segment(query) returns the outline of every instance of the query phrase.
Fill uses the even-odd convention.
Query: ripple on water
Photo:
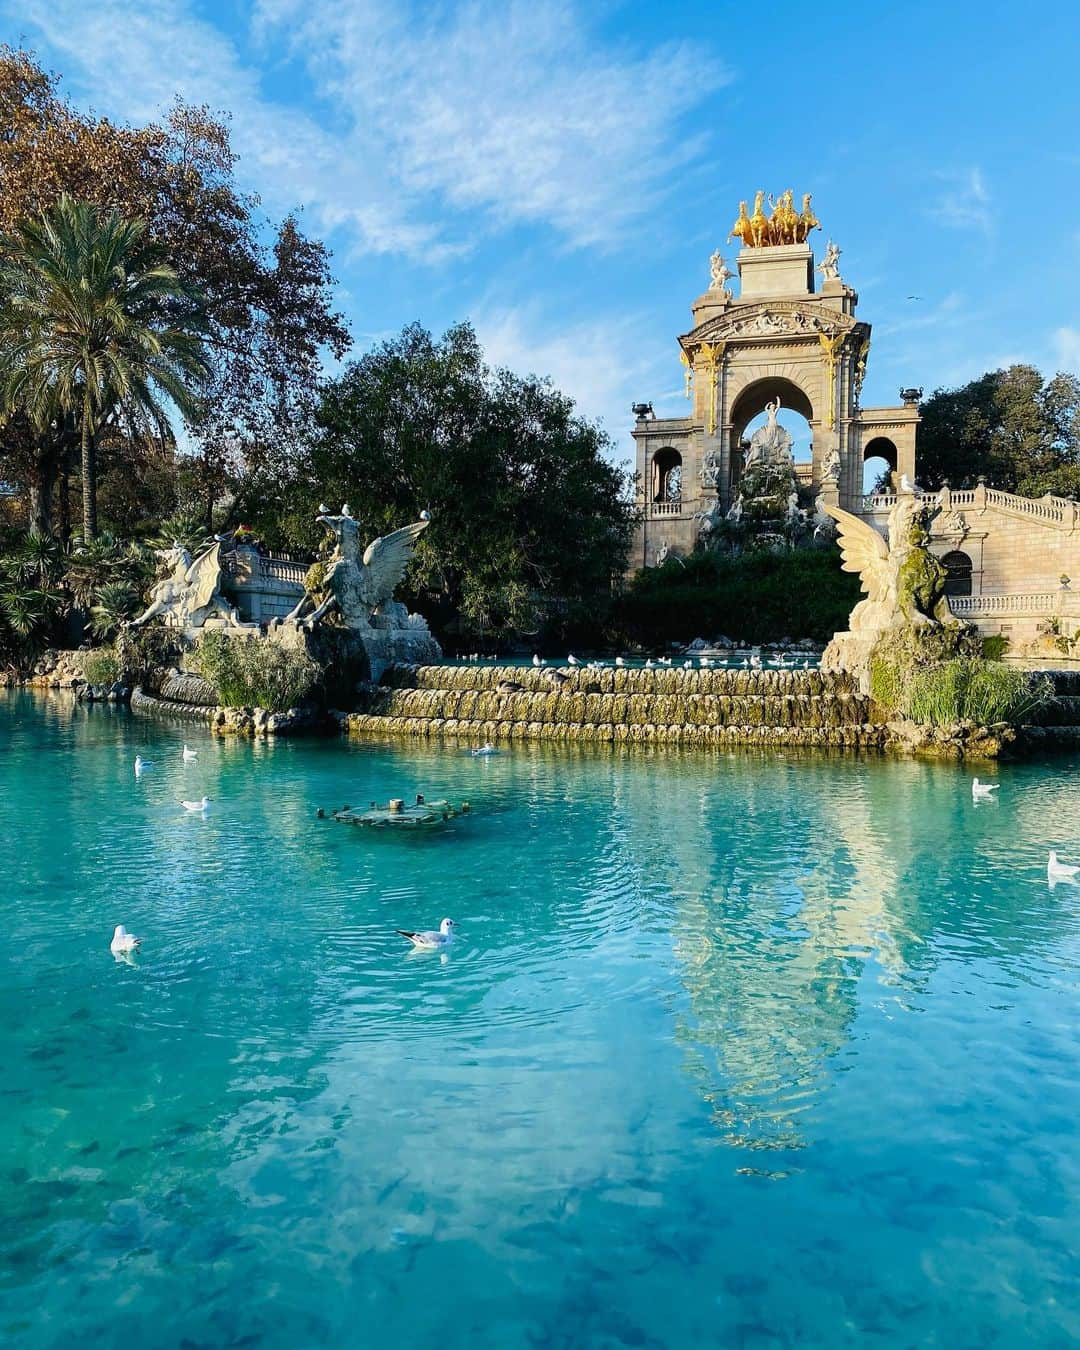
[[[436,745],[236,744],[103,711],[7,695],[0,705],[0,801],[20,805],[0,815],[7,967],[0,991],[6,1069],[0,1088],[0,1265],[7,1335],[26,1347],[143,1342],[206,1344],[480,1344],[497,1325],[502,1343],[900,1345],[920,1343],[1049,1345],[1079,1334],[1064,1298],[1078,1236],[1075,1019],[1080,887],[1046,887],[1046,850],[1080,860],[1078,786],[1067,765],[1002,767],[995,810],[973,809],[967,776],[949,767],[843,759],[521,748],[482,761]],[[419,792],[473,802],[474,813],[427,837],[389,838],[315,819],[315,809]],[[394,929],[435,925],[446,914],[458,921],[459,942],[446,954],[410,954]],[[107,944],[117,921],[146,938],[135,965],[114,962]],[[407,1296],[426,1280],[453,1291],[452,1305]],[[178,801],[208,793],[207,817],[184,815]],[[137,783],[130,767],[137,749],[156,763]],[[195,765],[179,758],[184,736],[200,750]]]

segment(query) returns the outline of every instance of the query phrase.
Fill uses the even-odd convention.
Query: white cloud
[[[365,131],[385,139],[398,175],[410,191],[436,194],[453,208],[482,211],[496,226],[544,223],[557,229],[573,246],[617,243],[628,223],[643,215],[663,189],[663,180],[696,152],[699,142],[678,136],[681,117],[728,78],[720,66],[695,46],[674,43],[644,55],[601,47],[589,30],[584,8],[567,0],[477,0],[441,8],[408,1],[395,6],[368,0],[315,0],[301,7],[292,0],[261,0],[255,30],[263,40],[283,27],[339,110],[348,110]]]
[[[682,116],[726,79],[720,67],[682,43],[643,54],[602,45],[572,0],[472,0],[444,7],[379,0],[260,0],[251,24],[263,67],[276,79],[282,44],[307,64],[309,107],[282,100],[222,30],[200,17],[193,0],[23,0],[0,0],[0,5],[61,69],[74,95],[110,116],[138,121],[158,116],[174,95],[231,111],[241,173],[277,211],[305,205],[322,231],[344,230],[362,252],[403,254],[435,264],[470,250],[479,217],[481,230],[542,224],[575,246],[612,246],[673,181],[666,176],[696,153],[700,143],[679,135]]]
[[[1061,327],[1054,332],[1053,339],[1056,369],[1080,374],[1080,328],[1070,327]]]
[[[933,207],[928,210],[930,217],[946,227],[969,231],[973,229],[987,238],[992,232],[993,221],[990,197],[980,167],[974,166],[962,172],[956,173],[941,172],[936,176],[950,184]]]
[[[494,308],[481,311],[472,319],[489,365],[506,367],[518,373],[550,377],[556,387],[573,398],[582,415],[599,421],[615,441],[616,457],[625,464],[633,460],[631,403],[648,398],[678,368],[675,344],[659,345],[644,316],[606,316],[566,326],[553,324],[537,311],[526,308]],[[667,415],[685,415],[685,408],[676,402]],[[661,401],[656,398],[657,410],[661,415]]]

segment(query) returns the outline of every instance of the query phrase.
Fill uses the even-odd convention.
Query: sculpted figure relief
[[[823,502],[824,509],[838,524],[843,569],[858,574],[866,597],[851,612],[848,630],[876,632],[903,626],[921,626],[951,622],[954,618],[945,595],[946,568],[928,551],[929,533],[927,514],[912,497],[900,497],[889,516],[888,541],[864,521],[838,507]]]
[[[153,587],[151,602],[144,613],[131,622],[131,627],[139,627],[161,615],[166,626],[184,629],[202,627],[211,615],[217,615],[231,628],[250,626],[242,624],[236,609],[219,594],[222,578],[221,555],[222,539],[215,539],[214,543],[193,559],[188,549],[177,543],[170,549],[157,550],[156,554],[165,565],[167,575]]]
[[[735,274],[728,268],[725,260],[717,249],[710,257],[710,290],[718,292],[727,298],[731,298],[731,292],[727,288],[726,283]]]
[[[739,215],[728,237],[728,242],[735,238],[739,239],[745,247],[753,246],[753,231],[751,221],[747,211],[747,200],[742,200],[739,204]]]
[[[827,242],[825,255],[816,270],[821,272],[825,281],[839,281],[839,259],[841,250],[830,238]]]
[[[766,404],[765,409],[767,416],[766,425],[753,433],[744,465],[744,471],[760,465],[788,465],[792,459],[792,438],[785,428],[778,424],[777,417],[781,405],[780,400],[776,399]]]
[[[394,590],[401,580],[419,537],[430,523],[427,518],[378,538],[368,545],[361,560],[357,522],[344,506],[340,515],[320,514],[317,518],[335,533],[337,542],[325,571],[325,599],[308,592],[283,622],[302,624],[310,630],[335,609],[345,627],[360,628],[368,626],[374,610],[391,602]]]
[[[770,193],[768,200],[772,215],[766,216],[763,207],[766,194],[763,190],[756,193],[753,214],[748,214],[746,200],[740,202],[739,215],[728,238],[739,238],[744,247],[778,246],[805,242],[812,230],[820,227],[820,223],[814,214],[811,205],[812,196],[808,193],[803,195],[801,212],[794,208],[794,191],[790,187],[775,202]]]

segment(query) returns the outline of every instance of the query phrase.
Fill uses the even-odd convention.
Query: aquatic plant
[[[191,663],[194,670],[215,687],[222,705],[230,708],[257,707],[273,712],[281,712],[302,704],[322,682],[323,670],[308,654],[267,641],[231,638],[222,633],[211,632],[204,635],[197,644]]]

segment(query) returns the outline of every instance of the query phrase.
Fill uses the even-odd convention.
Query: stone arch
[[[894,474],[898,467],[898,451],[895,442],[883,435],[879,435],[872,438],[864,447],[862,456],[864,463],[873,458],[879,458],[885,460]]]
[[[674,447],[668,446],[656,450],[652,457],[651,490],[653,503],[665,503],[681,500],[682,492],[682,455]]]
[[[800,414],[812,425],[816,420],[811,397],[796,378],[794,367],[749,380],[733,397],[730,404],[729,420],[731,425],[732,444],[737,447],[748,423],[764,409],[766,404],[779,398],[782,406]]]
[[[970,596],[972,592],[972,581],[973,565],[971,557],[961,550],[955,549],[943,555],[940,560],[946,571],[945,592],[946,596]]]

